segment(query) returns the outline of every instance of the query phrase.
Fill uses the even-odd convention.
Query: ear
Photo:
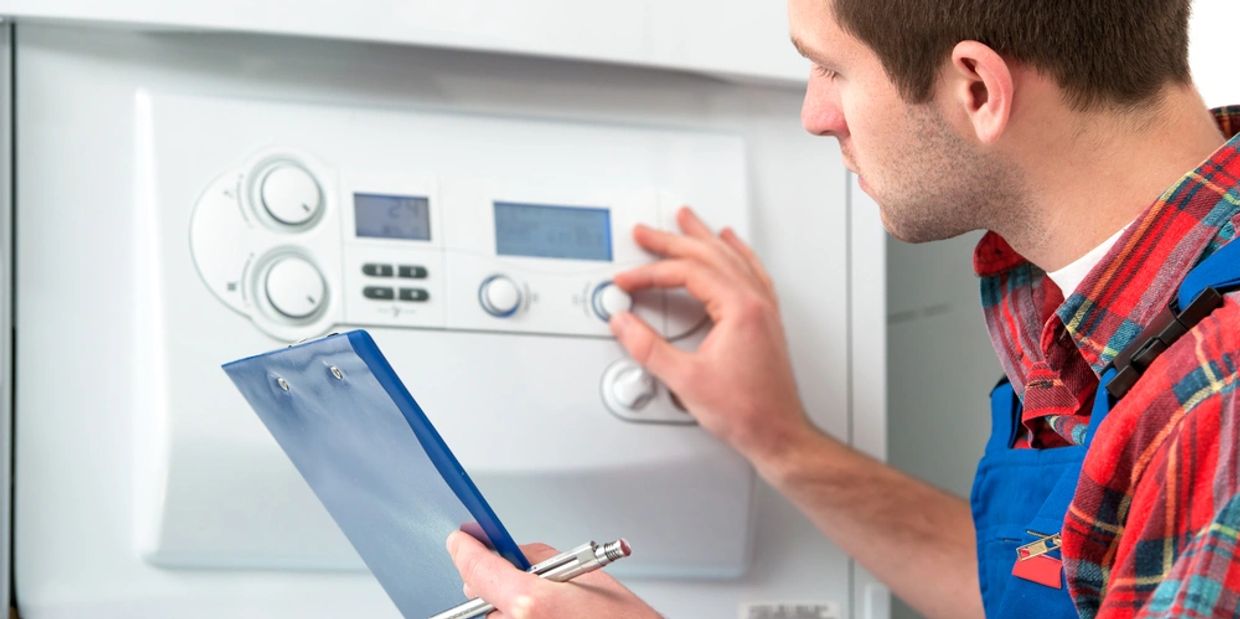
[[[952,65],[946,81],[951,99],[968,118],[979,141],[985,144],[993,144],[1004,134],[1012,113],[1015,87],[1012,69],[1007,61],[990,47],[977,41],[962,41],[953,48],[951,59]]]

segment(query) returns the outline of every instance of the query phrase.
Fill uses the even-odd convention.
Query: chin
[[[925,218],[912,220],[892,215],[888,208],[880,206],[880,216],[884,229],[894,238],[905,243],[918,244],[944,240],[956,237],[968,231],[958,226],[949,227],[940,222]]]

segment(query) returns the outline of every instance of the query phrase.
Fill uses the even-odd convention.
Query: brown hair
[[[1153,99],[1167,83],[1188,83],[1191,79],[1188,63],[1188,25],[1191,0],[833,0],[836,17],[841,27],[873,49],[889,75],[910,103],[929,102],[940,66],[958,42],[972,39],[987,45],[1007,59],[1026,64],[1055,78],[1063,89],[1069,105],[1079,110],[1113,106],[1134,108]]]

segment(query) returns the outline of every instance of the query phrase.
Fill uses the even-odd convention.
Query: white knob
[[[518,285],[511,278],[504,276],[493,276],[484,281],[480,289],[479,299],[483,309],[493,316],[504,318],[515,314],[520,307],[523,295]]]
[[[326,286],[318,269],[306,259],[295,256],[289,256],[278,260],[267,272],[264,285],[267,297],[272,307],[283,316],[293,319],[304,319],[316,313],[322,305],[326,294]]]
[[[300,166],[285,163],[276,165],[262,179],[260,192],[263,208],[278,222],[291,226],[302,225],[315,217],[322,206],[322,195],[318,184],[310,173]]]
[[[611,282],[607,282],[596,287],[592,296],[592,306],[595,314],[603,321],[608,321],[614,314],[630,310],[633,305],[632,296]]]
[[[630,409],[639,409],[645,406],[656,394],[656,384],[654,378],[644,370],[639,367],[632,367],[621,372],[617,375],[611,388],[615,400],[621,405]]]

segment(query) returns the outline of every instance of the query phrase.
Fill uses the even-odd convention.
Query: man
[[[747,458],[761,476],[796,504],[824,533],[926,616],[1229,616],[1240,612],[1240,565],[1232,565],[1240,519],[1237,397],[1233,388],[1240,365],[1240,304],[1231,296],[1158,357],[1113,409],[1099,379],[1170,303],[1186,273],[1234,237],[1240,205],[1240,109],[1209,114],[1191,82],[1187,62],[1188,0],[789,0],[793,44],[814,64],[801,117],[808,132],[838,139],[845,161],[880,205],[885,226],[897,238],[917,242],[948,238],[975,229],[989,230],[976,251],[987,324],[1010,383],[995,390],[995,431],[970,504],[859,454],[810,425],[796,392],[773,285],[752,251],[728,229],[716,235],[687,210],[678,216],[683,236],[638,227],[635,241],[665,259],[618,276],[622,288],[683,287],[706,304],[715,326],[696,352],[676,350],[630,313],[617,315],[610,326],[624,348],[679,395],[702,425]],[[485,597],[506,617],[652,617],[658,614],[602,572],[560,585],[519,572],[465,535],[454,534],[447,544],[471,594]],[[1015,524],[1040,521],[1047,526],[1027,533]],[[535,561],[553,552],[537,545],[529,550]],[[959,423],[980,423],[971,411]]]

